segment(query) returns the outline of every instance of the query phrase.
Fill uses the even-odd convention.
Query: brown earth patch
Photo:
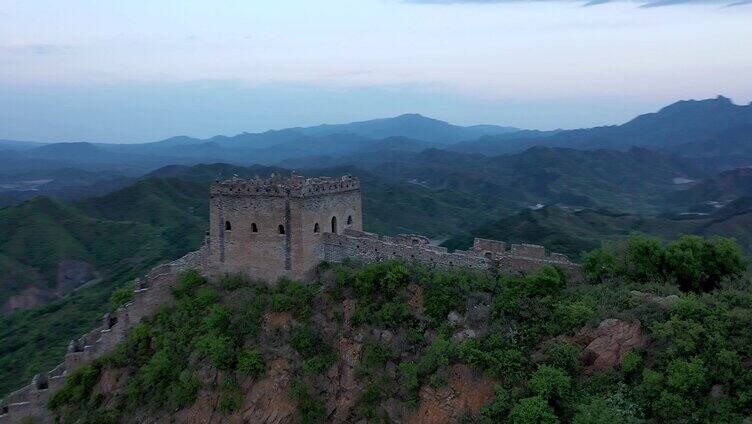
[[[420,392],[420,405],[414,415],[407,420],[411,424],[430,424],[457,423],[467,415],[476,415],[482,407],[492,399],[494,394],[493,382],[481,374],[464,364],[456,364],[452,368],[449,384],[445,387],[438,389],[434,389],[429,386],[424,386]]]

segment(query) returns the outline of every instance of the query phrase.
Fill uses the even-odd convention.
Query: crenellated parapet
[[[360,190],[360,183],[357,178],[347,175],[337,178],[325,177],[307,178],[294,174],[290,177],[274,176],[263,179],[258,178],[248,179],[235,178],[216,182],[211,186],[210,192],[212,196],[260,196],[283,197],[305,197],[325,195]]]

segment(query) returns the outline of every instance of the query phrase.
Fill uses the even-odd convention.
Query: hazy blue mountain
[[[423,116],[419,114],[404,114],[397,117],[371,120],[346,124],[326,125],[304,128],[293,128],[305,134],[316,136],[328,135],[340,133],[350,133],[370,138],[379,139],[400,136],[436,143],[446,144],[473,139],[486,135],[510,133],[518,130],[517,128],[488,125],[481,125],[465,127],[450,124],[446,122]]]
[[[46,143],[33,142],[29,141],[24,141],[10,140],[0,139],[0,150],[4,150],[8,149],[13,150],[25,150],[34,148],[39,147]]]
[[[704,142],[724,132],[737,128],[748,128],[752,123],[752,105],[735,105],[727,98],[720,96],[714,99],[681,101],[665,107],[657,112],[641,115],[622,125],[563,131],[541,137],[527,138],[514,138],[514,133],[506,136],[488,136],[472,141],[462,142],[452,146],[452,150],[488,154],[499,154],[519,151],[534,145],[588,149],[606,148],[617,149],[626,149],[633,146],[661,149],[667,149],[673,146]]]

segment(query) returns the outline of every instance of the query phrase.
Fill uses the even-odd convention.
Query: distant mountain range
[[[452,146],[453,150],[494,155],[518,151],[534,146],[567,147],[582,149],[627,149],[634,146],[662,150],[681,150],[678,146],[695,145],[695,152],[709,153],[718,142],[728,134],[747,134],[737,142],[737,148],[742,148],[745,153],[752,151],[752,146],[749,142],[750,126],[752,122],[752,105],[735,105],[727,98],[720,96],[714,99],[681,101],[663,108],[657,112],[641,115],[622,125],[563,131],[559,131],[539,137],[529,137],[515,138],[513,133],[508,135],[483,137],[478,140],[462,142]]]
[[[244,133],[233,136],[219,136],[203,139],[180,136],[151,143],[135,144],[57,143],[44,145],[27,142],[0,140],[0,166],[7,170],[48,169],[73,166],[91,170],[119,168],[122,172],[144,173],[169,164],[192,164],[212,162],[227,162],[241,165],[260,164],[265,165],[311,163],[326,164],[347,163],[347,157],[383,157],[387,160],[397,152],[417,152],[431,148],[436,148],[465,153],[476,153],[488,156],[520,152],[534,146],[564,147],[586,150],[604,149],[627,150],[632,147],[641,147],[691,158],[709,169],[728,169],[752,164],[752,105],[735,105],[727,97],[677,102],[656,112],[641,115],[622,125],[573,130],[538,131],[491,125],[460,126],[415,114],[343,124],[293,128],[256,133]]]

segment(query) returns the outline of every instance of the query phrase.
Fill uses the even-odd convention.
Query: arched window
[[[315,233],[320,233],[320,227],[318,223],[315,223],[313,231]]]
[[[347,225],[351,225],[353,224],[353,220],[351,215],[349,215],[347,219]]]
[[[226,221],[225,224],[225,229],[226,231],[230,231],[232,229],[230,221]]]
[[[251,225],[251,229],[252,233],[258,233],[258,228],[256,223],[252,223]]]
[[[281,223],[278,227],[278,233],[281,234],[285,234],[285,230],[284,225],[281,225]]]
[[[337,233],[337,221],[336,216],[331,218],[331,232],[333,233]]]

